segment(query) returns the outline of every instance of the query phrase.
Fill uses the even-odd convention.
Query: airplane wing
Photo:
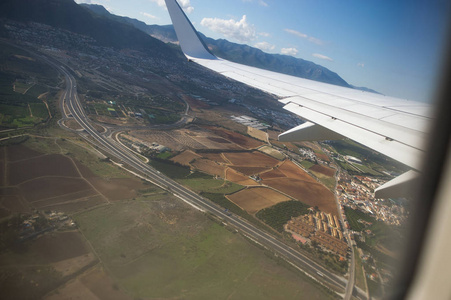
[[[413,169],[376,190],[376,197],[381,198],[403,196],[407,185],[413,183],[420,168],[421,160],[425,150],[425,142],[431,117],[431,108],[428,104],[394,98],[349,88],[332,85],[239,64],[218,58],[211,53],[179,5],[176,0],[165,0],[182,50],[187,58],[192,61],[232,79],[275,95],[279,97],[281,102],[285,104],[284,108],[294,113],[307,122],[284,133],[279,136],[279,141],[328,140],[338,139],[346,137],[377,151],[406,165]]]

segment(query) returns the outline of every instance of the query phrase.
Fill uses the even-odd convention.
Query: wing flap
[[[211,54],[182,10],[175,0],[165,0],[180,42],[183,51],[190,60],[232,79],[281,97],[286,109],[311,122],[325,128],[323,132],[334,131],[341,135],[349,138],[418,170],[420,160],[424,152],[424,142],[430,120],[430,106],[420,103],[385,96],[296,77],[243,65],[220,59]],[[310,132],[321,131],[318,127],[308,127]]]

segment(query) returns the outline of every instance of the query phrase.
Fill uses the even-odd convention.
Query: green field
[[[47,119],[49,116],[47,108],[44,103],[30,103],[31,113],[32,111],[33,116],[41,119]]]
[[[152,159],[149,163],[150,165],[159,171],[163,173],[169,177],[173,179],[181,179],[185,178],[190,175],[190,168],[185,166],[180,165],[172,162],[173,161],[168,160]]]
[[[365,280],[363,271],[362,266],[362,261],[359,255],[359,253],[356,247],[354,245],[354,249],[355,269],[355,282],[358,287],[365,291],[366,289]]]
[[[282,202],[268,208],[261,210],[256,214],[257,218],[258,218],[279,232],[283,232],[284,231],[283,227],[292,217],[296,217],[308,213],[308,206],[298,201],[292,200],[290,201]]]
[[[335,299],[336,297],[315,284],[305,276],[282,266],[264,250],[254,245],[238,234],[234,234],[197,211],[189,208],[183,202],[161,195],[153,199],[129,201],[101,207],[75,216],[76,222],[97,253],[105,268],[116,280],[119,287],[136,299],[162,298],[169,299]]]
[[[243,186],[227,181],[223,179],[215,179],[210,175],[198,172],[191,173],[186,179],[180,179],[177,181],[195,191],[199,193],[200,192],[214,193],[223,194],[230,194],[242,190]]]
[[[303,160],[303,161],[299,163],[306,169],[308,169],[314,165],[315,165],[315,164],[309,161],[305,160]]]

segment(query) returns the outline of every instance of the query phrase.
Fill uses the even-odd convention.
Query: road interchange
[[[331,272],[317,263],[280,241],[268,233],[258,228],[246,221],[234,215],[227,212],[209,200],[204,198],[162,174],[144,162],[131,151],[123,145],[112,139],[110,134],[103,134],[98,132],[91,124],[81,105],[77,92],[77,84],[75,79],[67,68],[57,63],[44,58],[49,63],[59,70],[60,73],[64,75],[66,83],[66,87],[64,95],[61,100],[60,107],[65,118],[67,118],[65,107],[69,109],[68,116],[76,120],[83,129],[83,134],[88,135],[95,141],[96,145],[126,165],[136,170],[143,175],[148,180],[158,186],[170,192],[175,196],[202,211],[210,213],[221,219],[228,225],[233,227],[257,243],[274,252],[278,256],[282,257],[289,263],[302,271],[308,276],[334,290],[347,291],[345,298],[350,298],[350,290],[346,279]],[[366,299],[365,293],[357,288],[353,288],[353,296],[362,299]]]

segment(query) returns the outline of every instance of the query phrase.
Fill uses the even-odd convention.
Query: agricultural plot
[[[196,159],[201,157],[201,156],[189,150],[187,150],[176,156],[171,159],[171,161],[178,163],[185,166],[189,166],[190,162],[191,162]]]
[[[222,165],[219,164],[213,161],[206,159],[196,159],[191,165],[195,168],[206,173],[223,178],[224,179],[226,166]]]
[[[267,133],[261,130],[248,126],[247,129],[247,134],[248,134],[253,137],[261,141],[265,142],[268,140],[268,136]]]
[[[296,199],[312,207],[318,206],[318,209],[326,213],[330,213],[337,216],[337,209],[334,196],[330,191],[321,184],[310,181],[304,181],[294,178],[277,178],[264,180],[263,183]]]
[[[33,178],[46,176],[63,177],[80,177],[73,163],[69,158],[55,154],[51,154],[36,157],[20,161],[8,163],[9,183],[12,185],[16,185]]]
[[[280,171],[288,178],[296,179],[302,181],[316,183],[316,181],[310,176],[300,168],[292,162],[288,160],[287,160],[283,162],[283,164],[277,169]]]
[[[302,275],[289,270],[271,258],[262,250],[238,234],[234,234],[208,219],[201,213],[192,209],[182,202],[168,196],[163,200],[137,200],[100,207],[77,215],[77,222],[109,271],[116,280],[118,290],[124,290],[131,298],[153,299],[158,298],[209,299],[286,299],[301,297],[307,299],[334,299],[332,295],[317,287]],[[86,286],[89,277],[80,281]],[[104,291],[104,298],[110,298]],[[111,281],[101,286],[111,285]]]
[[[249,214],[253,214],[260,210],[265,208],[270,207],[278,203],[291,200],[290,198],[275,191],[268,188],[264,188],[256,187],[254,188],[248,188],[233,194],[225,196],[230,200],[236,204],[241,208],[249,213]]]
[[[57,209],[68,212],[74,212],[92,207],[110,201],[116,201],[136,197],[142,189],[146,187],[140,180],[129,178],[110,178],[106,180],[95,175],[90,168],[83,165],[67,156],[59,154],[43,154],[22,145],[16,145],[2,149],[4,159],[2,164],[3,172],[7,176],[2,181],[0,188],[0,208],[9,214],[17,212],[27,212],[34,208],[45,210]],[[79,147],[66,141],[60,141],[58,145],[52,140],[39,140],[30,139],[27,143],[43,150],[49,149],[62,151],[66,147],[74,153],[91,167],[97,168],[99,164],[98,158],[92,159],[92,154],[85,150],[79,153]],[[108,175],[120,175],[120,172],[109,170]]]
[[[229,167],[226,171],[226,179],[232,182],[245,186],[256,186],[260,184],[255,181],[246,176],[245,176],[230,168]]]
[[[258,147],[264,144],[264,143],[243,135],[239,133],[224,129],[215,127],[206,127],[210,130],[217,135],[226,139],[236,144],[245,149],[253,149]]]
[[[223,156],[232,164],[236,166],[241,166],[260,167],[271,168],[277,165],[279,161],[262,153],[256,152],[231,152],[227,153],[223,153]]]
[[[285,159],[285,155],[279,151],[269,146],[265,145],[265,146],[259,148],[258,150],[278,160],[283,160]]]
[[[282,202],[271,207],[263,209],[256,214],[257,218],[258,218],[279,232],[283,232],[284,230],[283,226],[293,217],[296,217],[307,213],[309,206],[308,206],[298,201],[291,200],[293,201]]]
[[[274,169],[267,172],[262,173],[258,176],[264,180],[266,179],[281,178],[285,177],[287,176],[278,169]]]
[[[329,177],[333,177],[335,174],[336,170],[332,168],[330,168],[326,166],[317,164],[317,165],[312,166],[309,170],[318,173],[322,174]]]
[[[80,233],[76,232],[52,232],[54,233],[44,235],[36,239],[18,245],[16,251],[3,251],[0,255],[0,287],[2,291],[2,297],[10,299],[33,299],[40,298],[50,291],[56,288],[61,284],[64,277],[71,276],[82,269],[94,263],[95,259],[89,249]]]
[[[235,166],[231,166],[231,168],[232,168],[238,172],[239,172],[247,176],[249,176],[259,174],[266,171],[271,170],[266,167],[259,167]]]

